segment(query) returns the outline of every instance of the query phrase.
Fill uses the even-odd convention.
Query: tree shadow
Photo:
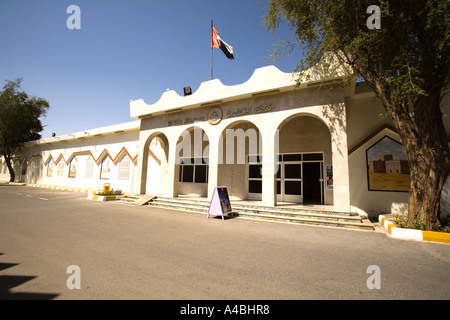
[[[60,294],[46,293],[20,292],[12,292],[10,289],[18,286],[33,279],[37,278],[37,276],[8,275],[0,275],[0,300],[50,300],[56,298]],[[5,263],[1,262],[0,265],[0,271],[20,265],[15,263]],[[1,252],[0,255],[4,255]]]

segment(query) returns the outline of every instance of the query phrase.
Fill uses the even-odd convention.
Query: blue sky
[[[50,102],[49,112],[43,121],[46,126],[43,137],[50,137],[53,131],[58,135],[132,121],[129,115],[129,100],[143,99],[147,104],[154,104],[166,89],[175,90],[179,95],[183,95],[183,87],[188,86],[195,92],[202,82],[210,80],[211,51],[210,46],[210,29],[211,19],[223,39],[235,48],[235,60],[229,61],[219,49],[214,50],[214,78],[220,79],[224,85],[236,85],[248,80],[256,68],[274,64],[264,60],[270,55],[274,43],[284,39],[292,40],[293,32],[287,25],[282,26],[275,36],[265,30],[261,23],[267,8],[267,0],[158,0],[0,0],[0,79],[2,88],[5,81],[23,77],[22,87],[28,94],[46,99]],[[81,30],[69,30],[65,23],[71,15],[65,12],[70,5],[77,5],[81,10]],[[275,64],[282,71],[291,72],[300,58],[298,53],[283,58]]]

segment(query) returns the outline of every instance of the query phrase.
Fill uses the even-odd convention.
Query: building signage
[[[168,122],[168,126],[174,126],[186,124],[192,124],[196,122],[200,122],[204,121],[204,117],[195,117],[191,118],[184,118],[184,121],[180,119],[170,120]]]
[[[243,107],[237,108],[233,110],[228,110],[225,115],[229,118],[253,114],[259,114],[269,112],[277,108],[276,107],[276,106],[272,104],[269,104],[265,105],[261,105],[251,108],[253,107]]]
[[[231,205],[230,200],[228,194],[227,187],[215,187],[213,195],[207,216],[208,219],[210,215],[211,214],[216,215],[220,215],[222,216],[222,220],[224,220],[224,214],[228,214],[232,213]]]
[[[223,114],[221,109],[219,108],[213,108],[209,111],[208,116],[208,122],[213,125],[217,125],[222,119]]]
[[[246,115],[250,114],[250,108],[248,107],[241,107],[243,108],[238,108],[234,110],[229,110],[226,112],[226,116],[229,118],[231,118]]]
[[[269,112],[277,108],[274,104],[267,104],[265,105],[259,105],[255,107],[241,107],[233,109],[230,109],[225,112],[225,116],[228,118],[240,117],[245,115],[258,114]],[[210,109],[207,116],[207,121],[212,125],[216,125],[220,123],[223,118],[224,114],[220,108],[216,107]],[[189,117],[182,119],[174,119],[168,121],[168,126],[176,126],[186,124],[192,124],[192,123],[205,121],[204,117]]]

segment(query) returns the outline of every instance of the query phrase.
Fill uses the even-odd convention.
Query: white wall
[[[16,178],[28,183],[102,190],[104,183],[110,183],[110,188],[127,192],[133,192],[132,188],[134,179],[138,148],[139,128],[128,132],[108,133],[82,139],[75,139],[59,142],[27,144],[23,149],[23,156],[27,158],[28,163],[26,176]],[[86,177],[86,162],[91,157],[94,161],[92,177]],[[122,162],[122,175],[124,171],[124,163],[129,161],[129,172],[128,177],[124,176],[119,177],[119,170]],[[76,158],[76,178],[69,177],[69,166]],[[109,162],[109,175],[101,178],[102,163]],[[9,173],[3,174],[3,160],[0,169],[0,180],[9,181]],[[64,163],[64,171],[60,177],[57,168],[59,163]],[[53,174],[48,177],[48,166],[53,161],[54,165]]]

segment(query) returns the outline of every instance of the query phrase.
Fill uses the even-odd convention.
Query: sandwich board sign
[[[228,214],[232,213],[231,205],[230,200],[228,194],[227,187],[215,187],[212,199],[210,205],[208,213],[207,218],[209,218],[210,214],[216,215],[220,215],[222,216],[222,220],[224,220],[224,214]]]

